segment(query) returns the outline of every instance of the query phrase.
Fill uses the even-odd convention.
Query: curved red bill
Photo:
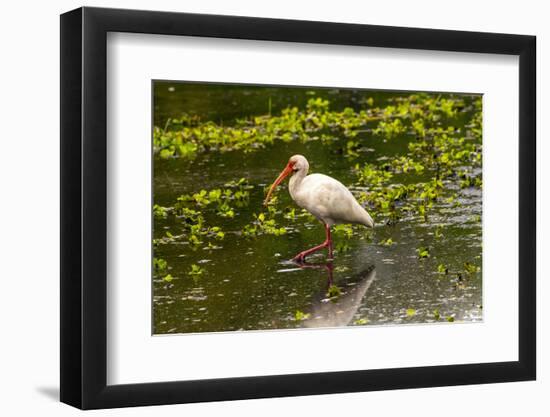
[[[278,185],[291,173],[293,169],[293,165],[289,162],[287,165],[274,182],[271,186],[266,197],[264,201],[264,206],[267,206],[273,192]]]

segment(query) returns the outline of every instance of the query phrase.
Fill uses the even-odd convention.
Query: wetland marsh
[[[474,322],[482,320],[482,96],[466,94],[401,92],[326,88],[271,87],[154,81],[153,174],[153,334],[404,324]],[[312,173],[324,173],[341,181],[370,213],[376,224],[373,229],[346,225],[334,226],[335,260],[328,262],[324,251],[312,255],[304,266],[288,261],[297,253],[323,241],[325,232],[320,222],[297,206],[288,195],[287,182],[280,186],[268,207],[261,205],[267,189],[293,154],[306,155]]]

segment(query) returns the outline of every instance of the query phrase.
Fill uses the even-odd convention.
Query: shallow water
[[[222,227],[226,237],[209,250],[205,245],[194,249],[185,239],[159,245],[154,254],[166,260],[173,280],[167,282],[159,277],[154,278],[154,334],[353,325],[370,325],[459,321],[472,322],[482,320],[482,272],[464,274],[463,267],[465,261],[481,267],[481,190],[477,188],[458,189],[451,184],[447,186],[449,193],[458,192],[459,205],[437,200],[427,219],[410,214],[393,224],[378,220],[374,230],[354,226],[351,239],[334,233],[335,260],[328,264],[325,251],[308,257],[308,265],[297,265],[289,261],[296,253],[324,241],[324,229],[318,221],[309,217],[290,219],[278,215],[278,225],[288,228],[283,236],[261,235],[255,238],[244,238],[240,232],[261,210],[266,187],[272,183],[291,155],[299,153],[308,157],[311,172],[320,172],[333,176],[356,192],[354,165],[407,154],[408,137],[404,135],[387,141],[366,131],[358,137],[365,145],[356,159],[344,158],[345,140],[276,143],[249,153],[241,151],[200,153],[192,160],[180,158],[154,160],[154,203],[171,207],[179,195],[222,187],[229,181],[245,177],[251,185],[249,203],[235,209],[235,218],[229,219],[218,217],[212,207],[202,209],[207,224]],[[279,111],[289,105],[302,105],[309,98],[306,90],[293,90],[292,94],[280,89],[236,88],[229,90],[214,86],[207,90],[182,84],[160,83],[155,94],[155,124],[162,126],[168,117],[178,117],[182,112],[201,114],[201,118],[229,124],[236,118]],[[378,106],[396,95],[378,92],[322,90],[316,94],[329,97],[334,107],[360,107],[364,98],[373,97]],[[154,220],[154,238],[161,238],[167,231],[175,235],[183,232],[177,216]],[[288,195],[287,182],[279,186],[277,208],[282,211],[290,207],[298,209]],[[412,174],[395,175],[395,182],[407,183],[421,180]],[[452,123],[463,130],[469,116],[466,111]],[[430,247],[430,258],[419,260],[417,252],[418,247]],[[203,273],[194,277],[188,274],[191,264],[201,265]],[[449,267],[449,274],[438,273],[440,263]],[[339,288],[339,296],[329,297],[329,288]],[[379,243],[390,237],[395,243],[389,247]]]

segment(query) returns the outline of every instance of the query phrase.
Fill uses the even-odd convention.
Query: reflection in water
[[[374,265],[369,266],[351,278],[345,281],[346,288],[342,289],[338,288],[342,292],[338,295],[333,297],[328,297],[329,290],[335,286],[334,275],[334,266],[332,261],[322,264],[298,263],[299,268],[306,268],[326,270],[327,278],[325,290],[316,298],[309,312],[310,314],[309,318],[303,322],[305,327],[337,327],[349,325],[357,312],[367,291],[376,277],[376,271]]]

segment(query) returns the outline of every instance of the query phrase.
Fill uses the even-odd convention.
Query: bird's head
[[[278,185],[288,176],[297,172],[301,171],[307,173],[309,168],[309,164],[307,160],[304,156],[300,155],[293,155],[289,160],[287,164],[283,170],[279,175],[271,186],[266,197],[264,201],[264,205],[267,206],[273,192]]]

